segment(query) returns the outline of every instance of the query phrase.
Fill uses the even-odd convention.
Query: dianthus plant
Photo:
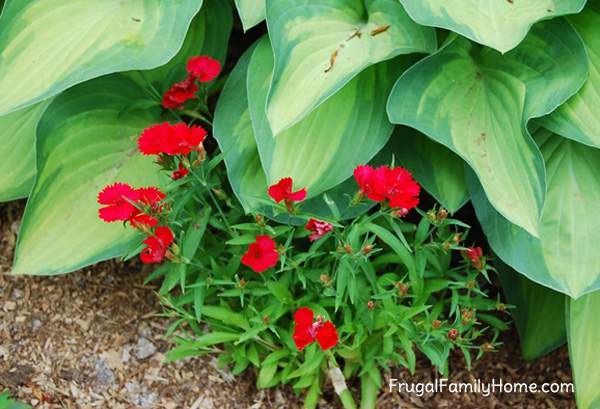
[[[362,408],[374,408],[378,390],[383,387],[383,374],[398,366],[415,372],[418,354],[424,355],[443,376],[448,374],[448,357],[453,350],[461,351],[469,367],[472,359],[497,349],[506,306],[485,294],[491,268],[479,247],[465,247],[468,227],[437,206],[426,212],[418,208],[421,189],[407,170],[392,166],[360,166],[355,169],[356,191],[344,204],[328,201],[331,216],[318,217],[303,210],[302,205],[309,192],[287,177],[267,188],[261,214],[246,214],[227,186],[221,155],[212,146],[199,120],[209,127],[209,113],[182,108],[187,101],[196,99],[200,83],[212,80],[220,68],[205,57],[195,57],[188,65],[189,78],[177,84],[166,94],[162,105],[183,115],[183,121],[153,125],[138,136],[139,153],[156,156],[156,163],[172,180],[166,188],[130,186],[119,182],[106,187],[99,195],[99,216],[107,222],[120,221],[146,235],[139,248],[132,251],[148,264],[162,263],[147,280],[163,279],[159,294],[167,316],[174,320],[169,330],[177,345],[168,355],[171,360],[211,353],[217,354],[219,363],[237,375],[253,367],[260,389],[286,383],[304,397],[306,408],[316,407],[324,384],[330,380],[346,409],[356,406],[346,380],[360,379]],[[360,205],[370,210],[350,220],[340,217]]]

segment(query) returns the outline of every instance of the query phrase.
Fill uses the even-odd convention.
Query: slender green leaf
[[[118,223],[106,224],[98,218],[97,194],[107,184],[120,181],[136,186],[161,185],[161,180],[153,160],[138,153],[136,139],[142,129],[160,120],[159,110],[130,112],[126,117],[119,114],[132,99],[145,97],[144,91],[131,80],[117,74],[81,84],[57,97],[48,108],[38,126],[37,161],[38,176],[26,208],[18,240],[13,270],[17,274],[51,275],[68,272],[104,260],[124,254],[139,238],[136,233]]]
[[[585,6],[586,0],[529,0],[523,1],[501,0],[399,0],[404,6],[411,17],[419,24],[449,29],[475,41],[496,49],[501,52],[506,52],[517,46],[525,37],[533,24],[539,21],[566,14],[578,13]]]
[[[189,24],[202,5],[202,0],[175,0],[171,1],[149,0],[106,0],[100,1],[78,0],[7,0],[0,19],[0,115],[6,114],[48,98],[76,84],[105,74],[134,69],[150,69],[164,64],[175,55],[183,43]]]

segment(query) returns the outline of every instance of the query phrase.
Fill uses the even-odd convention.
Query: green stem
[[[316,408],[321,395],[320,384],[320,376],[317,375],[313,381],[313,382],[309,389],[304,401],[304,409],[314,409]]]
[[[182,112],[183,114],[202,121],[212,126],[212,122],[207,118],[201,114],[195,111],[189,110],[183,110]]]
[[[352,395],[348,389],[347,389],[342,392],[339,395],[340,401],[341,399],[342,404],[345,409],[356,409],[356,404],[352,396]]]
[[[367,372],[361,376],[361,402],[360,409],[376,409],[376,402],[378,394],[377,386]]]

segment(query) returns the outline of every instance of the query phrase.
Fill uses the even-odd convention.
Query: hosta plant
[[[600,371],[584,364],[597,360],[597,351],[574,336],[593,327],[600,280],[600,259],[596,254],[600,223],[595,206],[600,196],[600,125],[595,110],[600,100],[600,4],[598,0],[446,0],[182,0],[163,2],[152,0],[107,0],[101,3],[88,0],[0,0],[0,201],[28,198],[14,259],[13,273],[47,275],[64,273],[123,254],[138,241],[135,231],[99,221],[94,205],[98,189],[118,181],[134,186],[164,186],[169,178],[157,171],[152,158],[135,154],[135,141],[145,128],[157,124],[204,119],[216,102],[214,129],[233,195],[247,215],[259,213],[297,227],[306,221],[274,212],[266,189],[287,176],[308,192],[301,212],[350,224],[370,208],[366,203],[345,206],[356,188],[351,176],[358,165],[399,165],[410,171],[421,186],[453,215],[470,201],[482,227],[490,247],[506,266],[504,285],[507,298],[518,301],[515,313],[526,357],[535,358],[569,338],[579,406],[588,409],[600,398],[600,390],[593,381]],[[211,56],[223,65],[229,77],[203,82],[185,70],[189,57],[202,54]],[[566,305],[569,312],[559,321],[545,313]],[[543,342],[533,335],[539,329],[552,336]],[[209,78],[216,65],[204,67]],[[530,290],[541,303],[531,302]]]

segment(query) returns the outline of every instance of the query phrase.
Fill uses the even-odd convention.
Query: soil
[[[230,373],[217,369],[215,358],[208,356],[172,363],[164,363],[165,354],[172,345],[164,335],[169,321],[160,315],[161,309],[154,292],[157,287],[141,285],[148,271],[136,263],[107,262],[75,273],[58,277],[21,277],[8,275],[23,203],[0,205],[0,390],[7,388],[20,400],[37,408],[168,408],[172,409],[281,408],[301,408],[301,402],[288,387],[265,391],[256,389],[254,374],[250,371],[235,379]],[[535,362],[527,363],[520,358],[517,334],[512,329],[503,336],[504,347],[497,353],[487,354],[468,371],[460,354],[452,357],[450,382],[470,382],[477,379],[487,382],[501,379],[505,382],[572,382],[566,346]],[[497,394],[487,397],[475,394],[427,393],[421,397],[404,392],[389,392],[384,384],[377,408],[455,408],[468,409],[495,408],[560,409],[575,408],[574,396],[570,393],[554,394]],[[383,377],[385,383],[390,378],[403,378],[405,382],[425,382],[436,378],[435,371],[421,359],[415,376],[399,370]],[[327,384],[320,408],[340,408],[331,386]],[[351,385],[355,396],[359,395],[357,385]]]

